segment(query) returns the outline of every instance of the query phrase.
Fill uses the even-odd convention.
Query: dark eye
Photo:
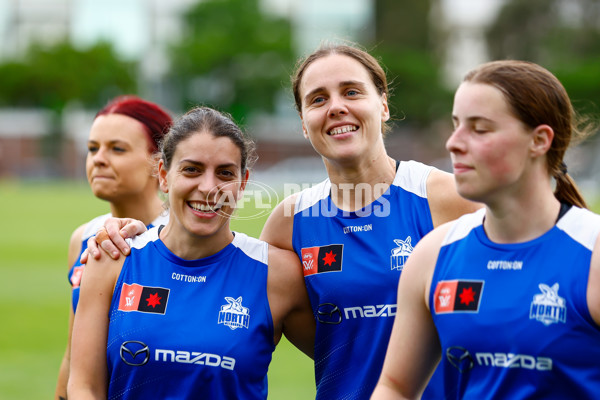
[[[219,172],[223,177],[228,178],[235,177],[236,175],[233,171],[229,170],[222,170]]]
[[[358,91],[353,89],[351,89],[346,92],[346,94],[349,96],[353,96],[358,95]]]
[[[113,146],[113,151],[118,153],[122,153],[126,152],[126,149],[125,149],[121,147],[115,146],[114,148]]]
[[[98,147],[96,146],[88,146],[88,152],[91,153],[96,153],[98,151]]]
[[[325,101],[325,98],[321,96],[317,97],[312,100],[312,104],[319,104]]]

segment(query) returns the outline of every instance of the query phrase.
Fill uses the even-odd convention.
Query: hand
[[[88,239],[87,243],[88,247],[82,254],[80,260],[82,264],[86,263],[90,254],[94,259],[99,260],[101,256],[100,248],[110,255],[109,256],[115,260],[119,258],[121,253],[126,256],[130,253],[130,248],[125,239],[136,236],[146,231],[146,227],[141,221],[129,218],[110,218],[106,220],[103,228],[94,236]]]

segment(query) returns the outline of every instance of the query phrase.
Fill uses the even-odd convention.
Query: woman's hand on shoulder
[[[478,209],[483,207],[483,203],[477,203],[466,199],[458,194],[453,174],[436,169],[429,174],[427,181],[427,196],[429,203],[434,227],[438,227],[444,223],[456,219],[465,214],[474,212]]]
[[[98,261],[102,255],[101,249],[113,259],[117,260],[121,254],[126,256],[130,253],[130,248],[125,239],[133,237],[146,231],[147,229],[143,222],[132,218],[117,218],[111,217],[106,220],[102,229],[94,236],[89,239],[87,243],[88,247],[81,256],[80,263],[85,264],[90,256]]]
[[[283,333],[290,342],[312,359],[314,350],[314,340],[316,325],[305,284],[302,269],[299,258],[294,252],[278,248],[273,246],[269,246],[269,274],[267,287],[275,331],[275,343],[277,343]]]
[[[263,227],[260,237],[260,239],[267,242],[272,245],[282,249],[293,251],[292,239],[293,233],[293,220],[296,197],[296,195],[291,195],[286,198],[275,207],[269,216]]]

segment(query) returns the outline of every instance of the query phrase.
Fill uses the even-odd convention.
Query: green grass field
[[[66,342],[70,288],[66,278],[68,269],[66,263],[68,242],[73,229],[99,214],[108,212],[107,204],[93,196],[86,183],[42,182],[15,183],[0,181],[0,314],[2,318],[0,325],[0,399],[51,399],[54,393],[58,368]],[[301,400],[315,398],[314,377],[311,360],[293,347],[284,339],[275,351],[269,374],[269,399]],[[231,222],[233,229],[245,232],[253,236],[258,236],[266,217],[258,220],[241,220]]]
[[[0,182],[0,314],[3,320],[0,324],[0,399],[48,399],[53,397],[58,367],[64,350],[67,331],[68,308],[70,304],[70,288],[67,281],[67,268],[66,261],[68,240],[73,229],[80,224],[108,210],[107,205],[93,196],[85,183],[22,183]],[[284,339],[275,351],[269,374],[270,386],[270,399],[302,400],[314,398],[314,377],[312,369],[312,361],[294,348]],[[232,228],[257,237],[267,215],[263,219],[252,220],[241,219],[232,221]],[[597,201],[592,208],[598,212],[600,205]]]

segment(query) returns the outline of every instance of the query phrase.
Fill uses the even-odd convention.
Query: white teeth
[[[354,131],[358,129],[358,127],[349,125],[345,125],[347,126],[338,127],[334,128],[333,129],[329,131],[329,135],[333,136],[344,133]]]
[[[206,204],[200,203],[195,203],[189,202],[190,207],[197,211],[206,212],[212,212],[216,211],[219,207],[218,205],[212,206]]]

